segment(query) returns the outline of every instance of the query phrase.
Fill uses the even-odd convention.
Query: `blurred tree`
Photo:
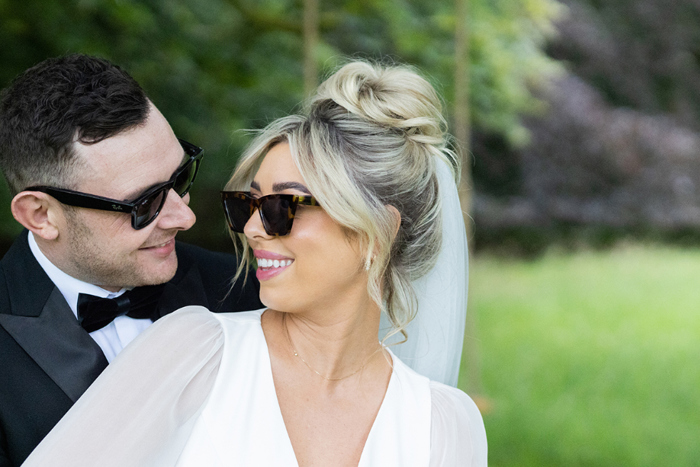
[[[304,61],[304,96],[310,96],[318,84],[318,69],[316,61],[316,48],[318,43],[319,27],[318,21],[319,5],[318,0],[304,0]]]
[[[573,71],[602,92],[607,102],[615,106],[629,107],[651,113],[667,113],[683,124],[700,130],[700,29],[697,24],[700,19],[700,3],[696,0],[618,0],[614,2],[605,2],[598,0],[564,0],[569,6],[572,14],[559,25],[564,40],[556,41],[550,49],[552,55],[568,61]]]
[[[141,84],[172,125],[177,134],[205,147],[206,158],[192,197],[192,206],[198,216],[197,225],[182,238],[216,248],[227,248],[228,242],[217,201],[218,194],[248,137],[236,129],[259,128],[272,119],[292,112],[304,94],[304,3],[298,0],[55,0],[0,0],[0,86],[4,88],[15,75],[44,58],[72,52],[82,52],[103,56],[126,68]],[[538,108],[538,101],[532,97],[531,89],[555,74],[559,67],[542,53],[543,44],[561,7],[555,0],[472,0],[470,20],[470,76],[467,83],[472,104],[471,117],[475,128],[501,134],[514,145],[527,141],[527,134],[520,122],[520,114]],[[344,56],[391,59],[418,66],[451,103],[454,95],[454,34],[456,21],[453,2],[421,0],[330,0],[321,4],[318,13],[319,38],[312,55],[322,74],[334,68]],[[7,193],[0,200],[0,236],[12,237],[20,228],[10,220]]]
[[[515,150],[506,146],[498,135],[479,135],[474,142],[481,152],[475,169],[478,191],[475,214],[479,228],[476,237],[481,246],[511,244],[528,251],[545,248],[554,241],[572,245],[611,245],[623,236],[640,237],[696,244],[700,241],[700,115],[700,27],[700,3],[696,0],[622,0],[611,2],[596,0],[563,0],[569,13],[557,23],[558,37],[547,46],[551,57],[567,62],[568,74],[540,95],[549,105],[548,115],[527,120],[533,145]]]

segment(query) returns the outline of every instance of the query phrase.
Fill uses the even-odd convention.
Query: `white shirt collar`
[[[93,284],[87,283],[68,275],[57,267],[43,254],[31,232],[28,232],[28,241],[30,249],[39,264],[64,297],[77,319],[77,307],[78,297],[80,293],[88,294],[104,298],[114,298],[124,293],[128,289],[124,288],[117,292],[111,292]]]

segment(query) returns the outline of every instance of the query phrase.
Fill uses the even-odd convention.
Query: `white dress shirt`
[[[112,298],[120,296],[129,289],[123,288],[117,292],[110,292],[98,286],[84,282],[67,274],[54,265],[42,252],[34,239],[33,234],[29,231],[28,238],[29,246],[34,256],[42,268],[64,297],[77,320],[77,309],[78,297],[81,292],[103,298]],[[108,362],[112,361],[121,350],[127,345],[139,334],[152,324],[152,319],[136,319],[125,316],[119,316],[110,324],[89,334],[101,348]]]

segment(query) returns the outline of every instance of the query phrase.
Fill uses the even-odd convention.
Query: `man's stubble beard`
[[[66,217],[69,237],[71,241],[69,245],[69,252],[73,270],[78,273],[77,278],[85,282],[104,287],[134,287],[159,284],[169,281],[175,275],[175,270],[166,277],[157,277],[147,274],[135,260],[131,262],[130,257],[122,257],[100,250],[91,230],[80,217],[77,209],[72,212],[66,210]]]

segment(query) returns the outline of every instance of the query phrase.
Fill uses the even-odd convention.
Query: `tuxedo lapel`
[[[4,280],[2,295],[6,296],[0,315],[0,324],[27,353],[67,395],[72,401],[76,401],[106,366],[107,362],[100,348],[88,334],[80,326],[61,293],[46,275],[29,250],[26,230],[16,241],[2,260],[2,269]]]
[[[98,345],[94,341],[80,326],[59,290],[55,287],[40,315],[37,317],[0,314],[0,324],[63,391],[71,400],[76,401],[92,383],[107,365],[107,361]]]

